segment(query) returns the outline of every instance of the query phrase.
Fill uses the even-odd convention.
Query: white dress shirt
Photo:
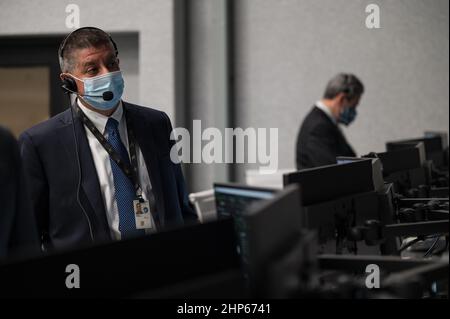
[[[121,235],[119,229],[119,217],[118,208],[115,196],[115,191],[114,180],[110,162],[110,157],[104,148],[90,130],[85,126],[86,134],[93,159],[99,182],[105,208],[108,222],[112,237],[117,240],[121,240]],[[148,172],[142,153],[138,144],[136,148],[138,167],[138,177],[140,185],[142,189],[142,197],[147,201],[152,188]],[[77,104],[88,118],[103,135],[107,138],[106,125],[109,117],[103,115],[89,109],[84,106],[78,98]],[[121,100],[115,112],[110,117],[118,121],[119,125],[119,132],[121,140],[129,153],[128,137],[127,132],[126,121],[123,115],[123,108]],[[150,233],[156,231],[154,222],[152,219],[153,229],[146,229],[146,233]]]

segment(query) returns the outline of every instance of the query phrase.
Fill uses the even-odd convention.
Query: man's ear
[[[63,80],[68,76],[64,73],[60,73],[59,78],[60,76],[61,81],[65,81]]]
[[[341,106],[345,104],[346,96],[347,95],[343,92],[341,92],[336,96],[337,104]]]

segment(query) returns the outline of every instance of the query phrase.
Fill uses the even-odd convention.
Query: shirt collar
[[[337,122],[332,113],[329,107],[324,104],[320,99],[319,101],[317,101],[315,105],[320,109],[331,119],[333,123],[337,124]]]
[[[107,122],[110,117],[116,120],[119,124],[120,123],[123,116],[123,110],[122,101],[119,101],[119,105],[118,106],[112,115],[109,117],[101,114],[89,109],[83,105],[79,98],[78,100],[77,98],[78,107],[79,106],[83,112],[87,117],[95,126],[98,130],[104,134]]]

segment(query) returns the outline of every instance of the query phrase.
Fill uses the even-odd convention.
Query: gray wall
[[[187,69],[186,86],[187,93],[186,97],[186,119],[190,125],[188,129],[192,126],[192,120],[201,120],[202,128],[215,127],[223,131],[225,127],[230,127],[228,115],[227,82],[227,15],[226,0],[189,0],[186,4],[186,24],[188,31],[188,40],[186,48],[187,58],[186,65]],[[202,164],[188,164],[190,180],[189,186],[192,191],[198,191],[211,188],[213,182],[226,182],[228,178],[228,164]]]
[[[359,114],[355,123],[345,130],[348,139],[359,154],[375,151],[383,151],[385,140],[421,136],[426,129],[449,131],[449,0],[374,0],[370,1],[348,0],[280,0],[274,1],[246,0],[236,2],[236,59],[237,127],[279,127],[280,168],[295,168],[295,146],[297,133],[301,122],[315,101],[321,97],[327,80],[337,72],[353,72],[363,80],[366,90],[359,107]],[[370,29],[365,28],[365,6],[371,3],[379,4],[381,11],[381,29]],[[240,167],[239,178],[243,178],[246,167]]]
[[[125,87],[123,98],[126,101],[139,104],[141,100],[139,93],[140,91],[139,52],[139,36],[137,33],[127,34],[122,33],[118,34],[113,33],[112,36],[119,50],[120,67],[123,72]]]

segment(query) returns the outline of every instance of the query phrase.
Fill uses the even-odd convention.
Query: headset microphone
[[[113,92],[109,91],[107,91],[103,93],[102,96],[105,101],[109,101],[113,99],[114,95]]]

